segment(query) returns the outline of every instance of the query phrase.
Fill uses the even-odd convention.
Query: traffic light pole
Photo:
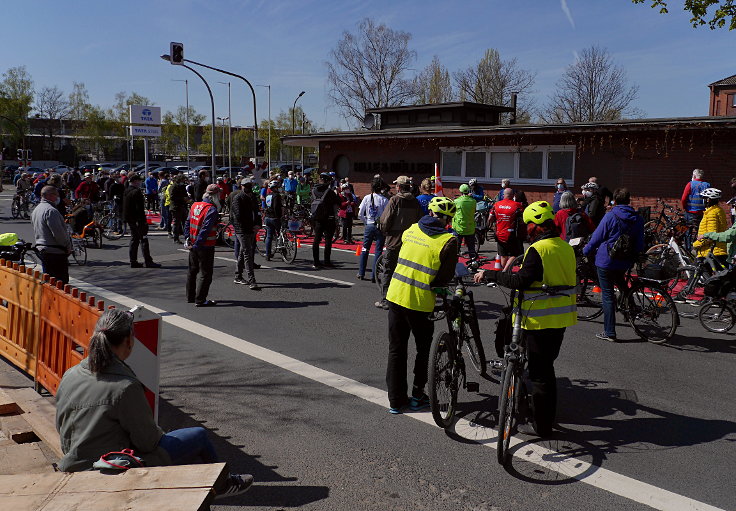
[[[254,88],[250,82],[244,77],[240,75],[227,71],[204,64],[187,59],[181,59],[185,62],[196,65],[238,78],[244,81],[249,87],[251,91],[253,99],[254,117],[254,140],[253,145],[255,164],[257,168],[256,141],[258,137],[258,126],[256,108],[256,96]],[[214,118],[214,112],[213,114],[213,120]],[[190,68],[188,66],[184,66]]]
[[[216,183],[215,145],[215,123],[216,119],[214,98],[210,86],[201,74],[191,67],[184,64],[180,64],[194,73],[203,81],[208,91],[211,102],[211,113],[212,117],[211,126],[211,161],[212,183]]]

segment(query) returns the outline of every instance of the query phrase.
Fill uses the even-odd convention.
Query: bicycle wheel
[[[104,215],[100,222],[102,230],[102,236],[109,240],[114,241],[120,239],[124,234],[125,228],[119,229],[119,221],[115,215],[109,214]]]
[[[236,239],[234,226],[229,222],[223,230],[222,235],[223,241],[229,248],[234,249]]]
[[[463,347],[467,354],[474,368],[482,375],[486,373],[487,365],[487,361],[479,330],[477,319],[473,314],[469,314],[470,317],[464,321],[464,328],[465,338],[463,343]]]
[[[598,317],[603,313],[602,304],[602,293],[596,282],[592,279],[588,277],[582,277],[579,283],[577,297],[577,316],[579,320],[587,321],[592,320]]]
[[[295,234],[289,231],[287,231],[282,234],[282,240],[281,240],[283,244],[281,252],[282,257],[283,261],[290,264],[294,262],[296,258],[297,252],[297,242]]]
[[[439,427],[446,429],[452,424],[457,402],[458,386],[458,377],[454,370],[454,358],[452,354],[455,339],[452,334],[444,332],[436,336],[432,343],[430,351],[430,361],[428,378],[430,403],[432,415],[435,422]]]
[[[95,248],[100,249],[101,249],[103,245],[102,238],[102,231],[103,230],[98,227],[94,227],[92,230],[92,243]]]
[[[76,263],[81,266],[86,265],[87,261],[87,256],[86,241],[78,238],[72,238],[72,255]]]
[[[42,261],[39,253],[36,248],[31,248],[23,254],[20,264],[35,271],[37,270],[42,272]]]
[[[627,296],[628,320],[635,332],[643,339],[656,344],[664,343],[673,336],[679,323],[677,308],[673,300],[664,287],[650,283],[637,282],[633,284]]]
[[[13,199],[11,206],[11,212],[12,218],[17,219],[20,215],[20,202],[18,198],[17,197]]]
[[[382,280],[384,269],[384,253],[382,253],[376,261],[375,266],[376,270],[374,276],[375,281],[379,291],[379,293],[383,293]]]
[[[517,396],[519,382],[516,367],[517,362],[513,361],[508,361],[504,370],[503,381],[499,398],[499,414],[497,446],[497,459],[499,464],[505,466],[509,460],[508,451],[510,441],[516,422],[516,405],[518,401]]]
[[[715,300],[701,307],[698,314],[699,321],[704,328],[710,332],[719,333],[727,332],[733,327],[736,320],[736,316],[733,310],[725,300]]]
[[[256,234],[256,250],[262,257],[266,258],[265,242],[266,232],[265,228],[261,227]]]

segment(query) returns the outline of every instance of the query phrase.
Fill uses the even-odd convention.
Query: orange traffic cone
[[[360,256],[362,252],[363,247],[362,246],[358,246],[355,251],[355,254],[356,256]]]
[[[298,237],[296,240],[296,244],[297,248],[301,248],[301,241]]]
[[[595,286],[592,288],[592,292],[595,293],[601,293],[601,288],[599,286]]]
[[[499,271],[503,270],[502,266],[501,265],[501,260],[500,255],[497,254],[495,259],[494,264],[493,270],[495,271]]]

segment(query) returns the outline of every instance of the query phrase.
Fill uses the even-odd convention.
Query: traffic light
[[[174,65],[183,65],[184,55],[183,43],[171,42],[170,45],[170,63]]]
[[[256,140],[256,157],[264,157],[265,155],[265,141],[263,140]]]
[[[19,160],[23,160],[23,149],[17,149],[17,159]]]

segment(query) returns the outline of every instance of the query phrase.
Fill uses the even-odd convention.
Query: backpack
[[[608,254],[611,259],[616,260],[623,260],[630,261],[634,259],[636,255],[634,244],[630,234],[633,227],[633,225],[628,226],[628,231],[623,232],[613,243],[608,246]],[[620,221],[618,217],[616,221]]]
[[[330,216],[328,210],[327,206],[324,200],[325,196],[329,193],[330,189],[329,186],[321,196],[318,196],[317,193],[313,192],[313,196],[310,208],[310,220],[317,221],[324,221]]]
[[[572,239],[585,237],[590,234],[589,230],[585,222],[583,215],[578,211],[568,216],[565,225],[565,234],[566,232],[565,240],[569,242]]]

